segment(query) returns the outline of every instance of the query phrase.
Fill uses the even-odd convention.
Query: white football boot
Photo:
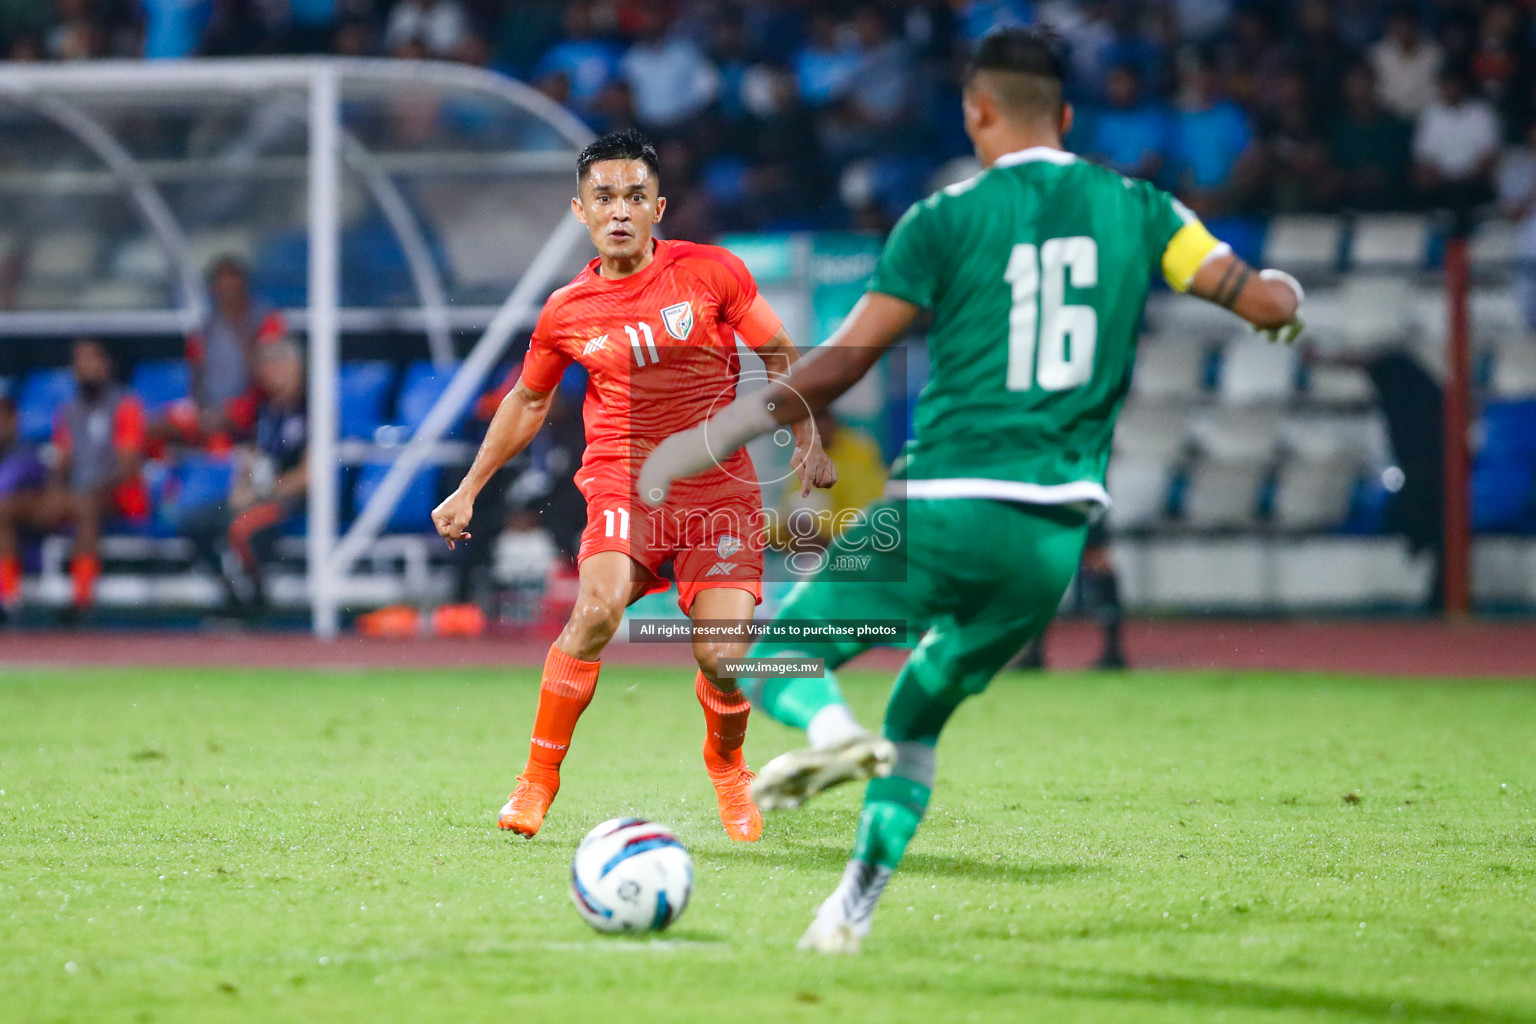
[[[824,790],[846,783],[890,775],[896,759],[896,750],[893,742],[873,734],[865,733],[826,749],[808,748],[782,754],[763,767],[752,785],[753,799],[762,811],[794,810]]]
[[[819,907],[812,923],[797,944],[797,950],[836,955],[858,954],[871,929],[873,911],[886,885],[893,873],[893,869],[856,860],[850,862],[838,887]]]

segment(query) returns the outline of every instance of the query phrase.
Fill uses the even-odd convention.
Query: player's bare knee
[[[736,681],[732,679],[721,680],[718,675],[719,663],[721,659],[739,658],[745,654],[745,645],[731,642],[720,642],[704,640],[693,643],[693,650],[698,668],[714,686],[723,692],[733,692],[736,688]]]
[[[600,651],[614,635],[622,618],[623,606],[621,602],[608,600],[598,597],[584,596],[578,600],[572,612],[567,628],[573,640],[586,651]]]

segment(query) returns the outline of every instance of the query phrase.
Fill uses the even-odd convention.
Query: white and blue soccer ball
[[[596,826],[580,843],[572,863],[571,897],[582,919],[600,932],[659,931],[669,926],[683,913],[691,893],[693,874],[691,856],[667,828],[639,818],[616,818]]]

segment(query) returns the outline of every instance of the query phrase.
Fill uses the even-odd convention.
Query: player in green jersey
[[[984,171],[911,207],[889,237],[868,290],[835,336],[781,380],[656,447],[639,476],[641,499],[658,504],[671,481],[700,472],[751,438],[803,418],[844,393],[928,309],[930,377],[918,400],[914,435],[892,473],[897,491],[833,544],[827,568],[787,596],[779,619],[901,619],[924,633],[893,688],[880,737],[863,730],[844,704],[834,677],[746,680],[748,695],[770,716],[808,731],[809,749],[786,754],[765,767],[753,791],[763,809],[788,808],[839,782],[870,778],[852,859],[834,894],[823,902],[800,945],[825,952],[854,952],[868,933],[873,908],[925,812],[933,781],[935,744],[944,723],[965,698],[981,692],[1014,653],[1049,622],[1079,561],[1090,509],[1109,503],[1103,484],[1115,419],[1128,389],[1138,325],[1154,268],[1175,288],[1225,306],[1276,341],[1290,342],[1300,331],[1301,287],[1281,270],[1252,271],[1178,202],[1156,188],[1079,160],[1061,147],[1073,114],[1062,98],[1061,63],[1047,37],[1030,29],[1005,29],[983,38],[967,70],[963,102],[965,125]],[[824,656],[830,671],[870,646],[852,640],[813,647],[781,641],[759,643],[751,656]]]

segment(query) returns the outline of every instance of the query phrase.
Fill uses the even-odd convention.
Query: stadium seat
[[[1294,459],[1311,463],[1351,463],[1357,466],[1362,465],[1372,456],[1381,426],[1379,420],[1368,414],[1353,415],[1323,414],[1313,411],[1287,416],[1280,424],[1279,432],[1282,443]]]
[[[1270,343],[1249,331],[1227,344],[1224,350],[1218,392],[1222,402],[1231,406],[1287,401],[1295,391],[1297,367],[1296,351],[1293,347]]]
[[[1339,262],[1343,232],[1342,222],[1337,217],[1323,216],[1277,216],[1270,223],[1265,237],[1263,260],[1264,266],[1281,267],[1300,273],[1329,273],[1336,270]]]
[[[73,396],[74,388],[72,370],[66,367],[32,371],[22,380],[17,398],[18,432],[24,439],[35,442],[46,441],[52,434],[55,416],[59,408]]]
[[[1272,523],[1281,528],[1291,530],[1316,530],[1336,527],[1348,519],[1359,474],[1355,465],[1348,462],[1316,463],[1293,461],[1282,470],[1275,490],[1272,508]]]
[[[1380,214],[1358,217],[1352,228],[1349,263],[1352,269],[1404,271],[1421,269],[1425,265],[1429,240],[1428,223],[1424,216],[1413,214]]]
[[[1492,401],[1485,404],[1483,411],[1483,444],[1478,459],[1493,462],[1511,462],[1536,466],[1536,399],[1518,401]]]
[[[412,434],[419,427],[438,398],[447,387],[458,365],[439,371],[430,361],[418,361],[409,365],[405,371],[396,408],[396,421]],[[444,438],[456,437],[462,432],[464,419],[462,414],[444,433]]]
[[[1524,530],[1536,525],[1536,517],[1533,513],[1533,485],[1536,481],[1536,466],[1524,462],[1479,460],[1472,474],[1472,529],[1477,532]]]
[[[1166,515],[1171,477],[1171,464],[1160,457],[1115,456],[1108,465],[1107,487],[1113,502],[1110,513],[1110,520],[1116,530],[1132,530],[1154,525]]]
[[[1184,450],[1187,443],[1190,411],[1181,405],[1132,402],[1124,408],[1115,428],[1114,449],[1116,456],[1155,458],[1169,463]]]
[[[140,362],[135,366],[130,378],[130,387],[149,412],[154,413],[173,403],[187,398],[190,393],[190,370],[186,362],[178,360]]]
[[[1196,466],[1190,475],[1183,501],[1183,523],[1187,528],[1205,530],[1246,528],[1252,526],[1256,515],[1259,493],[1266,471],[1261,467],[1206,462]]]
[[[1203,389],[1203,374],[1207,353],[1205,347],[1195,342],[1176,339],[1164,339],[1140,346],[1132,382],[1133,393],[1140,399],[1156,402],[1169,400],[1188,401],[1199,396]]]
[[[1413,313],[1413,290],[1408,280],[1397,277],[1351,275],[1340,288],[1339,340],[1352,349],[1368,349],[1401,341],[1411,334],[1416,323]]]
[[[1491,218],[1480,223],[1469,247],[1470,257],[1474,267],[1496,269],[1502,269],[1515,258],[1515,246],[1519,231],[1516,223],[1498,218]]]
[[[436,467],[426,466],[419,470],[407,486],[395,508],[386,522],[385,529],[394,532],[413,533],[432,532],[431,512],[438,502]],[[390,463],[366,463],[359,468],[354,496],[354,508],[359,514],[377,490],[390,467]]]
[[[33,243],[26,262],[28,276],[36,278],[83,279],[92,273],[98,253],[99,236],[96,231],[80,228],[67,228],[42,236]]]
[[[1276,410],[1257,408],[1218,408],[1203,411],[1192,420],[1191,432],[1199,448],[1207,460],[1234,466],[1263,466],[1272,461],[1278,448],[1280,413]]]
[[[1490,388],[1493,394],[1502,398],[1536,396],[1536,338],[1520,337],[1512,343],[1500,347],[1494,354]]]
[[[340,367],[338,375],[340,436],[345,439],[371,440],[379,427],[383,425],[387,400],[395,380],[394,366],[386,361],[347,362]]]
[[[193,510],[227,501],[230,490],[234,464],[228,457],[192,456],[182,461],[176,469],[174,484],[168,484],[166,492],[171,501],[171,520],[176,523]]]
[[[1370,404],[1375,400],[1375,393],[1369,377],[1362,369],[1352,366],[1332,365],[1318,365],[1310,368],[1305,375],[1305,392],[1310,401],[1320,404],[1351,406]]]

